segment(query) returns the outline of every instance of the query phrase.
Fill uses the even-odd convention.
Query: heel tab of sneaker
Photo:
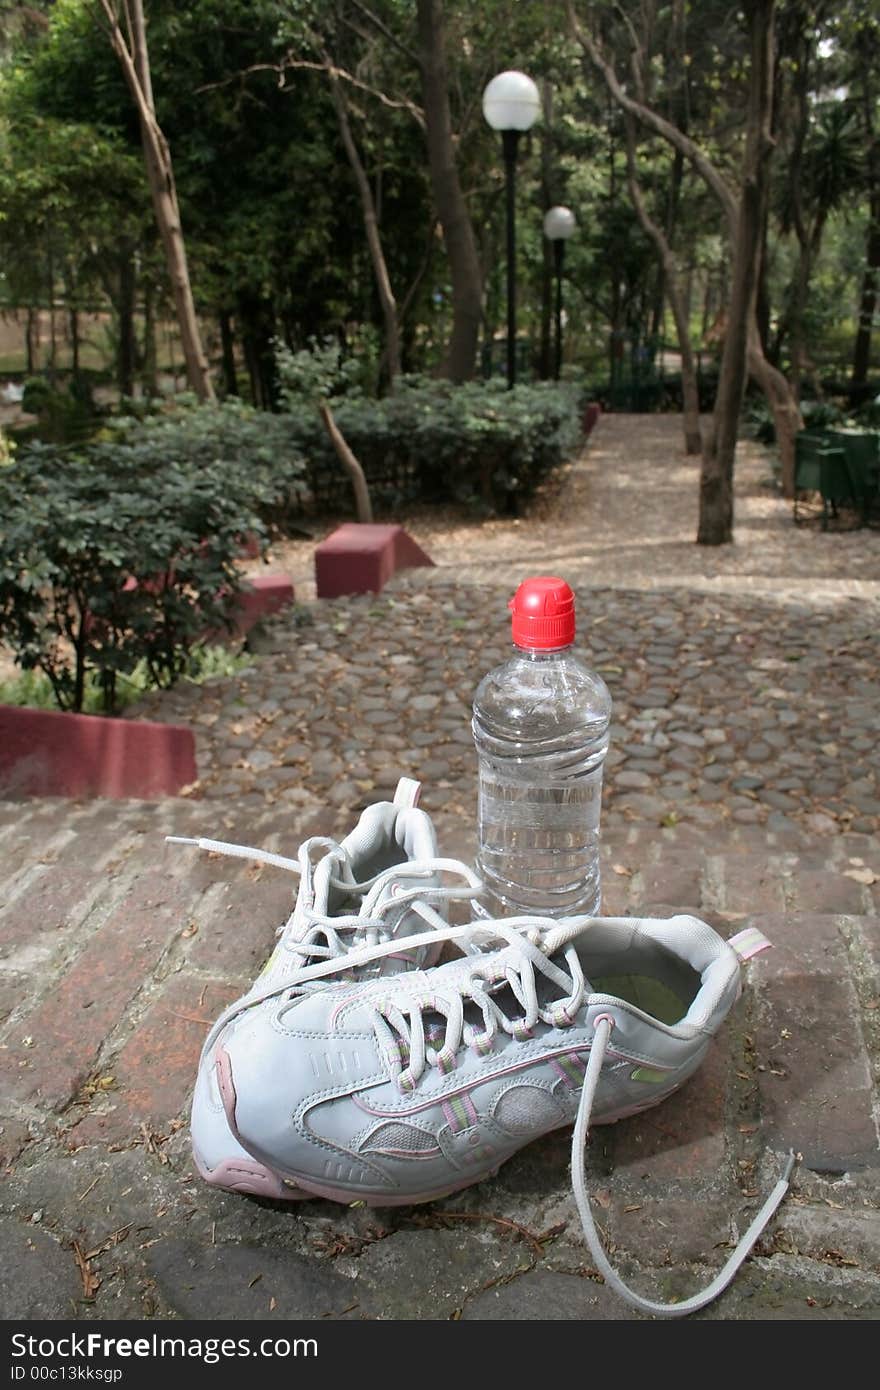
[[[736,934],[726,942],[733,950],[743,965],[759,953],[772,948],[772,943],[755,927],[750,927]]]

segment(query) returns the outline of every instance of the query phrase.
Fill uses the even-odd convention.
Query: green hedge
[[[265,525],[282,529],[300,519],[311,507],[306,465],[297,436],[283,416],[262,412],[233,399],[217,405],[198,405],[193,397],[181,396],[170,406],[156,413],[119,417],[108,422],[101,436],[107,460],[118,459],[123,468],[145,469],[158,474],[171,462],[195,473],[209,467],[218,478],[226,478],[233,491],[244,490]]]
[[[576,386],[524,385],[509,391],[496,384],[453,385],[405,379],[394,394],[379,401],[354,393],[330,399],[336,420],[363,467],[376,508],[386,512],[411,502],[457,502],[485,511],[516,511],[548,474],[576,449],[580,436],[580,398]],[[262,489],[260,512],[265,522],[283,531],[311,513],[352,511],[351,484],[337,459],[313,401],[287,392],[282,413],[268,414],[231,401],[217,408],[183,402],[158,415],[120,419],[108,427],[114,439],[159,466],[165,458],[195,466],[207,464],[252,478]]]
[[[521,385],[510,391],[496,383],[453,386],[447,382],[403,381],[393,394],[379,401],[347,396],[331,402],[336,421],[363,468],[375,502],[384,508],[415,501],[463,503],[481,511],[514,512],[533,494],[538,484],[576,449],[581,433],[578,393],[574,387],[550,385]],[[319,510],[343,510],[350,505],[350,489],[313,408],[288,400],[286,415],[306,463],[310,490]]]

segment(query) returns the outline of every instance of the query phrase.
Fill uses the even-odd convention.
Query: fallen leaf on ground
[[[866,867],[845,870],[843,875],[861,884],[870,886],[879,881],[878,876],[870,869]]]

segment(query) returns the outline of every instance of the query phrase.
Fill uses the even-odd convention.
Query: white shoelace
[[[796,1162],[794,1154],[789,1155],[780,1178],[721,1270],[702,1291],[679,1303],[670,1304],[657,1302],[644,1297],[626,1285],[610,1264],[597,1231],[586,1186],[585,1167],[585,1152],[593,1103],[607,1046],[612,1030],[612,1020],[606,1015],[597,1020],[573,1134],[572,1149],[572,1185],[588,1247],[603,1278],[625,1301],[638,1310],[663,1318],[681,1317],[697,1311],[712,1302],[728,1287],[787,1193],[791,1174]]]
[[[430,906],[430,902],[469,901],[482,891],[482,882],[463,861],[442,857],[402,861],[365,880],[356,880],[352,860],[343,845],[328,837],[314,836],[302,842],[295,859],[256,848],[205,838],[166,836],[166,842],[194,846],[201,850],[263,863],[297,874],[301,880],[300,899],[301,929],[292,946],[291,968],[282,979],[261,990],[254,990],[230,1006],[212,1027],[203,1047],[203,1056],[229,1022],[242,1011],[314,979],[371,962],[404,949],[408,954],[437,940],[437,931],[394,939],[394,931],[404,913],[414,911],[438,931],[447,927],[442,917]],[[331,874],[327,884],[346,894],[364,898],[363,909],[359,914],[325,914],[313,910],[315,849],[339,863],[342,878]],[[461,887],[447,884],[415,886],[383,897],[388,885],[402,878],[429,878],[438,873],[450,873],[465,880]],[[319,973],[305,963],[316,959]],[[290,917],[277,932],[282,934],[290,925]],[[398,919],[393,925],[386,919],[393,913]]]
[[[514,1036],[531,1028],[539,1019],[556,1027],[570,1026],[585,997],[586,983],[577,953],[565,940],[591,919],[569,919],[564,928],[551,919],[528,917],[506,919],[503,923],[480,921],[461,927],[447,927],[428,906],[420,914],[441,923],[435,930],[406,938],[408,948],[448,941],[456,943],[466,955],[478,955],[491,940],[518,947],[519,961],[509,962],[496,981],[508,984],[524,1010],[522,1019],[510,1020],[484,991],[491,977],[479,964],[459,980],[444,981],[444,993],[415,999],[405,1015],[390,1000],[373,1006],[377,1030],[401,1089],[411,1089],[427,1066],[449,1069],[461,1044],[489,1047],[499,1027]],[[600,1274],[622,1299],[638,1310],[663,1318],[683,1317],[710,1304],[728,1287],[786,1195],[796,1159],[790,1154],[780,1178],[721,1270],[701,1292],[679,1303],[665,1304],[644,1297],[626,1285],[607,1259],[592,1215],[585,1174],[585,1153],[595,1096],[614,1023],[609,1013],[597,1018],[572,1138],[572,1184],[586,1242]],[[395,942],[354,950],[345,960],[323,961],[296,973],[297,985],[378,959],[394,950]],[[428,1048],[423,1015],[426,1010],[446,1017],[445,1035],[440,1048]],[[568,991],[565,997],[541,1008],[537,1000],[536,971]],[[464,1000],[479,1004],[485,1027],[480,1033],[464,1020]],[[571,972],[570,978],[549,957],[561,949]],[[404,1041],[407,1061],[396,1051],[391,1025]],[[264,991],[262,999],[281,994],[288,986],[282,983]],[[245,1001],[245,1008],[258,1001]]]
[[[492,956],[477,956],[472,972],[444,996],[432,994],[413,999],[405,1014],[392,1000],[373,1005],[378,1031],[385,1041],[388,1058],[400,1090],[412,1090],[426,1066],[432,1066],[444,1073],[454,1066],[455,1056],[462,1044],[483,1055],[491,1050],[499,1029],[520,1041],[529,1037],[538,1020],[554,1028],[570,1025],[585,997],[586,985],[580,961],[573,945],[564,949],[570,977],[556,965],[532,938],[517,931],[512,924],[518,920],[524,928],[537,934],[548,925],[544,919],[509,919],[492,932],[518,947],[519,959],[516,965],[507,965],[501,973],[492,968]],[[521,1017],[511,1018],[487,990],[489,986],[507,985],[523,1012]],[[427,1011],[445,1018],[444,1036],[441,1047],[429,1047],[423,1014]],[[539,1005],[536,974],[542,975],[568,993],[548,1006]],[[464,1007],[466,1001],[478,1007],[484,1025],[479,1030],[465,1020]]]

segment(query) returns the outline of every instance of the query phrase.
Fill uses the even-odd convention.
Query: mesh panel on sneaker
[[[496,1103],[493,1114],[496,1121],[510,1134],[516,1136],[525,1134],[530,1135],[564,1122],[564,1114],[555,1098],[540,1087],[519,1084],[504,1092]]]
[[[361,1148],[361,1152],[395,1152],[413,1153],[437,1150],[436,1142],[431,1134],[401,1122],[392,1122],[382,1126],[371,1134]]]

